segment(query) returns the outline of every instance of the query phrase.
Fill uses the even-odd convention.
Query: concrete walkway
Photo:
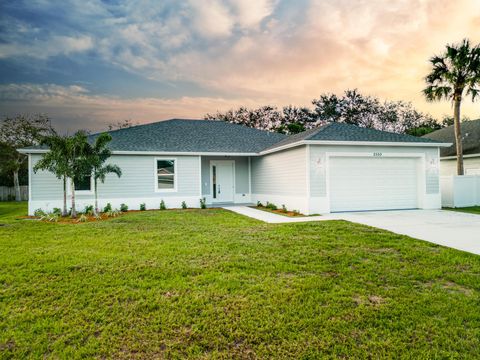
[[[345,220],[379,228],[437,244],[480,255],[480,215],[441,210],[415,210],[356,212],[327,214],[323,216],[301,217],[292,218],[263,211],[244,206],[229,206],[224,208],[226,209],[247,216],[269,223],[283,223],[338,220]]]

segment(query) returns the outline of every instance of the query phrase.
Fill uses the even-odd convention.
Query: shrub
[[[187,205],[185,201],[182,201],[181,205],[182,209],[187,209]]]
[[[160,210],[166,210],[166,206],[164,200],[162,199],[160,203]]]
[[[108,204],[104,207],[103,212],[107,213],[108,212],[112,210],[112,207],[110,203],[106,203]]]
[[[282,208],[282,212],[287,213],[288,212],[286,207],[283,203]]]
[[[145,203],[141,203],[140,205],[140,209],[141,211],[145,211],[146,210],[146,206]]]
[[[44,221],[55,222],[57,222],[59,217],[57,214],[53,213],[44,213],[44,214],[40,219]]]
[[[123,212],[127,212],[128,210],[128,206],[126,204],[122,203],[120,206],[120,211]]]
[[[59,216],[63,215],[62,214],[62,212],[60,208],[54,208],[52,212],[53,213]]]
[[[293,210],[291,211],[295,214],[293,215],[300,215],[300,211],[298,210]]]
[[[275,204],[267,202],[266,207],[267,208],[271,210],[277,210],[277,206]]]
[[[106,213],[107,217],[115,217],[119,216],[121,212],[117,209],[113,209],[115,210],[111,210]]]
[[[257,207],[263,207],[263,204],[259,201],[257,201]]]
[[[40,217],[40,218],[46,215],[46,213],[41,209],[36,209],[34,212],[34,216],[36,217]]]
[[[86,222],[88,221],[88,217],[84,214],[83,214],[78,218],[77,222]]]
[[[94,214],[94,206],[92,205],[87,205],[84,210],[84,212],[86,215],[90,215],[90,216]]]
[[[206,209],[206,200],[205,198],[201,198],[200,201],[200,208],[202,209]]]

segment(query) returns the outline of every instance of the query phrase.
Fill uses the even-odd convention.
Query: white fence
[[[0,201],[11,201],[15,200],[15,188],[13,187],[0,186]],[[28,199],[28,186],[20,186],[20,190],[21,198],[22,201],[27,201]]]
[[[442,206],[447,207],[461,207],[476,206],[480,205],[480,175],[466,175],[462,176],[442,176],[440,179],[442,199]]]

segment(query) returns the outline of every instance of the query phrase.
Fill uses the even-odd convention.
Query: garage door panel
[[[418,180],[417,171],[417,158],[373,158],[351,157],[331,157],[330,162],[330,202],[332,212],[341,211],[381,210],[396,209],[409,209],[417,207],[417,184]]]

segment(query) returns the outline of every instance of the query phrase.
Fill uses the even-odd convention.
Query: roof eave
[[[390,146],[413,147],[450,147],[453,143],[444,143],[422,142],[395,142],[353,141],[347,141],[313,140],[302,140],[282,146],[281,146],[265,150],[260,152],[260,155],[268,154],[271,153],[291,148],[303,145],[330,145],[365,146]]]

